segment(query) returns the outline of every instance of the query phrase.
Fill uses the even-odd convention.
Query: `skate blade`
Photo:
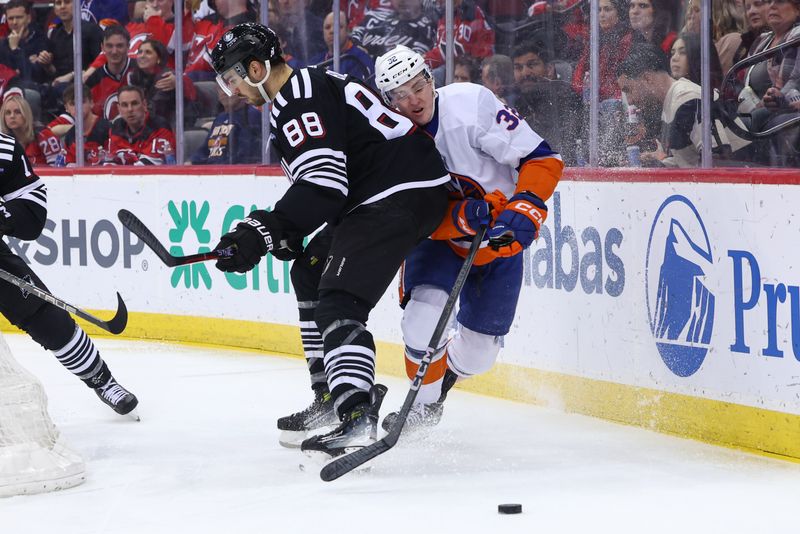
[[[335,427],[332,424],[308,431],[286,431],[288,430],[281,431],[279,438],[279,444],[285,448],[296,449],[300,448],[301,445],[304,440],[320,434],[326,433]]]
[[[137,422],[141,421],[137,408],[135,408],[130,412],[124,415],[127,417],[131,417],[130,418]]]
[[[296,449],[300,448],[302,441],[306,440],[307,432],[305,431],[281,431],[279,438],[279,444],[285,448]]]

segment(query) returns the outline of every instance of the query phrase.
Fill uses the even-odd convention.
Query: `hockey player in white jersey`
[[[441,418],[444,398],[456,381],[488,371],[493,365],[513,320],[521,286],[523,267],[521,251],[531,245],[547,215],[546,201],[551,197],[562,173],[563,160],[513,109],[505,105],[488,88],[470,83],[459,83],[436,89],[430,71],[419,54],[403,46],[398,46],[376,61],[376,84],[387,102],[434,137],[436,145],[460,192],[450,203],[450,213],[430,239],[419,245],[406,259],[401,280],[402,325],[407,375],[413,379],[470,243],[481,224],[489,224],[486,241],[480,249],[461,295],[455,334],[441,346],[432,361],[407,422],[407,428],[436,425]],[[395,411],[386,416],[382,426],[388,430],[398,415]]]

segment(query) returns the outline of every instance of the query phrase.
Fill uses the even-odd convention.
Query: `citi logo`
[[[666,365],[674,374],[683,377],[691,376],[700,368],[708,351],[714,324],[715,297],[708,288],[707,278],[713,266],[711,247],[705,226],[696,208],[685,196],[673,195],[666,199],[655,215],[648,239],[645,272],[646,300],[650,325],[659,354]]]

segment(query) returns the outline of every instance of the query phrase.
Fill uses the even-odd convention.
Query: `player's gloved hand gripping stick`
[[[238,250],[237,244],[222,246],[208,252],[182,256],[171,255],[166,248],[142,221],[128,210],[122,209],[118,213],[118,218],[123,225],[142,240],[158,257],[166,266],[171,267],[212,260],[228,260],[234,257]],[[302,238],[298,239],[280,240],[280,247],[270,251],[277,259],[284,261],[295,259],[302,251]]]
[[[222,258],[234,256],[237,247],[233,246],[222,249],[216,249],[209,252],[183,256],[177,256],[170,254],[166,248],[141,220],[128,210],[122,209],[118,213],[118,217],[121,223],[133,233],[141,239],[158,257],[167,267],[172,267],[210,260],[218,260]]]
[[[398,440],[433,357],[436,353],[454,307],[468,276],[474,260],[487,229],[486,225],[482,225],[474,236],[467,256],[458,274],[433,333],[425,354],[420,363],[417,373],[412,382],[408,393],[394,424],[386,436],[376,442],[348,454],[338,457],[329,463],[321,470],[320,475],[323,481],[331,481],[336,479],[392,448]]]

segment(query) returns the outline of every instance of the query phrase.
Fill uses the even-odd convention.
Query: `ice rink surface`
[[[796,532],[799,526],[800,465],[762,457],[576,415],[454,391],[448,400],[443,421],[432,433],[401,440],[397,447],[374,461],[371,472],[348,475],[332,483],[321,482],[316,468],[302,472],[298,466],[306,461],[299,451],[279,447],[274,420],[310,402],[307,374],[302,360],[217,349],[105,339],[95,341],[118,380],[139,396],[141,423],[114,414],[49,354],[24,336],[6,335],[15,357],[42,380],[50,400],[49,411],[69,444],[85,458],[89,479],[81,486],[60,492],[0,499],[0,530],[1,534],[136,533],[377,533],[723,533]],[[390,389],[382,413],[398,407],[405,395],[407,386],[399,379],[383,379]],[[499,503],[522,503],[523,514],[503,516],[496,512]]]

